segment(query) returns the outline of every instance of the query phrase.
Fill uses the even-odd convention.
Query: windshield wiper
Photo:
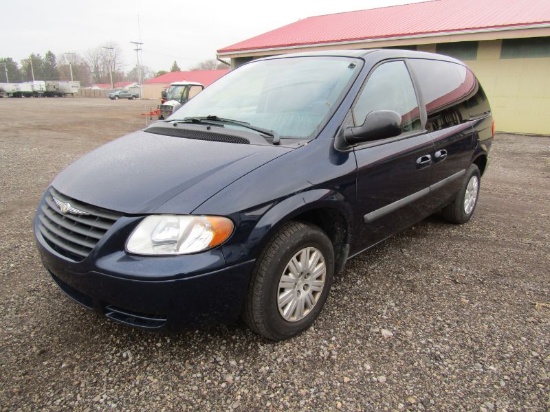
[[[182,119],[185,122],[197,123],[210,124],[214,124],[219,125],[219,123],[231,124],[243,127],[248,129],[253,130],[265,135],[272,137],[272,143],[276,145],[280,144],[280,136],[273,130],[267,129],[252,125],[250,123],[233,119],[223,118],[219,117],[215,115],[209,115],[205,117],[190,117]]]
[[[174,123],[174,125],[181,123],[182,123],[205,124],[220,127],[225,127],[219,122],[209,121],[207,118],[203,117],[186,117],[188,118],[173,120],[164,120],[164,122],[169,123]]]

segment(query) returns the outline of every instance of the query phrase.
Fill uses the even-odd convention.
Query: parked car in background
[[[42,198],[37,211],[34,230],[43,263],[61,289],[75,301],[121,323],[147,329],[162,329],[242,318],[252,330],[271,340],[287,339],[307,329],[318,316],[328,296],[334,276],[343,270],[347,260],[438,211],[449,223],[466,224],[474,213],[494,134],[494,125],[488,100],[474,74],[461,61],[435,54],[398,50],[352,50],[285,55],[255,60],[234,70],[195,96],[167,119],[109,143],[79,159],[57,176]]]
[[[111,100],[126,99],[133,100],[137,98],[139,98],[139,94],[134,92],[131,92],[127,90],[118,90],[111,92],[108,96]]]

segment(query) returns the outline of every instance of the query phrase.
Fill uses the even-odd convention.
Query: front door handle
[[[422,168],[430,166],[431,162],[432,164],[432,159],[431,155],[427,154],[422,156],[416,160],[417,168]]]

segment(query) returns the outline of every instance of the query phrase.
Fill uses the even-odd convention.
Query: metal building
[[[550,0],[513,1],[509,0],[436,0],[420,3],[310,17],[218,50],[218,58],[232,61],[231,66],[236,67],[255,58],[285,53],[312,50],[385,48],[405,48],[446,54],[464,61],[476,72],[490,99],[496,122],[497,130],[507,132],[550,135],[550,122],[545,118],[550,112]]]

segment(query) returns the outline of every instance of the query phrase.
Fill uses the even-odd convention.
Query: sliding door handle
[[[447,154],[448,154],[446,149],[443,149],[436,152],[435,153],[435,160],[436,162],[444,160],[447,156]]]

